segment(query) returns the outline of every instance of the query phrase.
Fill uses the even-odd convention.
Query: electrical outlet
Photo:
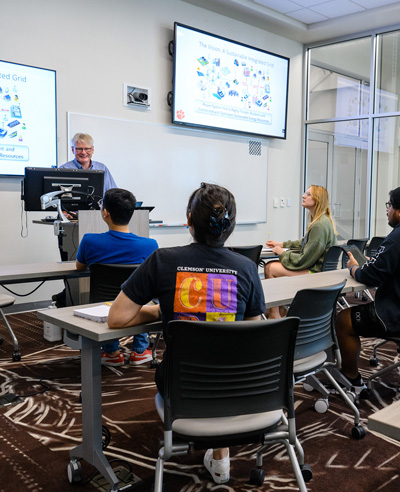
[[[280,200],[280,207],[283,207],[281,208],[285,207],[285,199],[281,197]]]

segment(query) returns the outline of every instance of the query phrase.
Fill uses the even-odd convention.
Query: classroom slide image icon
[[[22,117],[21,110],[19,105],[12,105],[10,108],[11,116],[14,118],[20,118]]]
[[[271,78],[271,71],[267,68],[259,68],[255,65],[236,58],[232,59],[224,55],[218,58],[206,53],[197,53],[197,57],[195,57],[196,83],[199,94],[198,101],[201,113],[207,110],[201,104],[224,104],[224,111],[250,110],[255,111],[251,116],[259,115],[260,121],[262,120],[267,124],[271,124],[272,113]],[[218,115],[218,111],[213,108],[213,114]]]
[[[9,122],[7,126],[11,128],[16,126],[20,124],[21,123],[17,120],[13,120],[15,121],[11,121],[10,124]]]

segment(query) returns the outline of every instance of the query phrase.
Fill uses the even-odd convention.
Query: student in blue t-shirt
[[[77,270],[86,270],[92,263],[114,263],[127,264],[142,263],[158,246],[157,242],[153,239],[138,236],[129,232],[129,224],[136,205],[136,197],[129,191],[118,188],[111,188],[105,194],[101,206],[102,217],[110,229],[105,233],[89,233],[84,235],[78,249],[76,260]],[[147,333],[134,336],[129,362],[130,366],[144,363],[152,359],[152,353],[148,348],[148,337]],[[114,366],[122,366],[125,361],[119,347],[119,340],[103,344],[101,358],[102,364]]]

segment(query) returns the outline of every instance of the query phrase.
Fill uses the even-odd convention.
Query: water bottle
[[[43,324],[43,328],[44,330],[43,335],[45,339],[51,342],[60,341],[62,340],[62,331],[61,327],[58,326],[46,321],[45,320]],[[50,306],[48,306],[48,309],[57,309],[56,303],[54,300]]]

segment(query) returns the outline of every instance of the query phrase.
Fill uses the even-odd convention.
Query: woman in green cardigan
[[[267,241],[266,245],[271,248],[273,252],[279,255],[279,261],[270,261],[264,266],[265,278],[275,278],[285,276],[303,275],[311,273],[321,272],[324,259],[326,253],[330,247],[337,244],[336,235],[337,234],[329,205],[329,196],[327,191],[323,186],[311,185],[303,195],[302,206],[309,210],[309,222],[305,236],[302,240],[281,242],[273,241]],[[279,307],[270,308],[269,318],[280,318]],[[282,248],[288,248],[287,252]]]

